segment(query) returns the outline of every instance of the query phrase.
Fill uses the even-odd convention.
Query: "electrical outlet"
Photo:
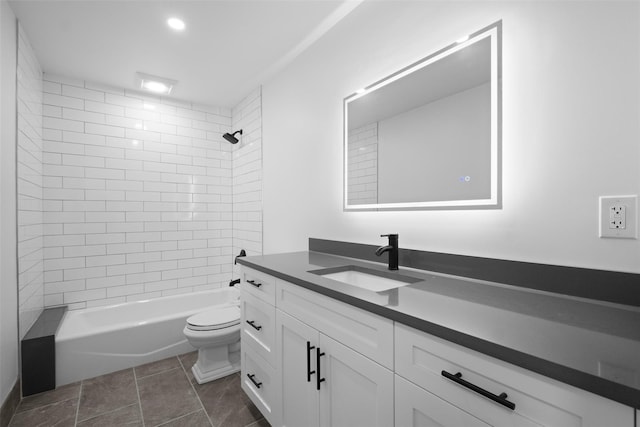
[[[609,208],[609,229],[626,229],[626,205],[616,203]]]
[[[603,196],[599,198],[599,211],[600,215],[599,228],[600,229],[599,236],[602,238],[620,238],[637,239],[637,196],[633,195],[629,196]]]

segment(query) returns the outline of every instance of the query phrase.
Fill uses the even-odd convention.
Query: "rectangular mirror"
[[[501,204],[500,165],[501,125],[501,22],[497,22],[355,93],[344,100],[344,210],[370,210],[499,208]]]

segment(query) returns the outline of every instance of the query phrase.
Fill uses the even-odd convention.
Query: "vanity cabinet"
[[[393,322],[349,305],[250,269],[243,266],[242,283],[242,334],[241,361],[242,388],[272,426],[371,426],[388,427],[394,425],[393,372]]]
[[[272,426],[278,425],[279,410],[281,399],[280,374],[275,368],[277,355],[275,351],[275,277],[251,269],[243,268],[241,276],[241,381],[241,388],[256,406]]]
[[[523,369],[364,310],[243,266],[242,283],[242,388],[272,426],[377,426],[386,427],[425,426],[487,426],[510,427],[555,426],[568,427],[633,427],[635,410],[629,407]]]
[[[511,427],[556,426],[595,427],[608,426],[633,427],[633,410],[626,406],[534,373],[401,324],[396,323],[395,373],[400,377],[396,381],[396,427],[407,425],[433,425],[425,422],[430,414],[445,414],[445,409],[452,412],[451,406],[464,412],[487,425]],[[408,390],[421,393],[426,398],[413,403],[405,401]],[[462,425],[452,416],[443,418],[451,422],[437,421],[443,425]],[[412,388],[401,380],[411,381]],[[492,400],[490,396],[496,397],[499,402]],[[440,400],[433,403],[433,396]],[[509,408],[507,404],[514,404],[513,409]]]

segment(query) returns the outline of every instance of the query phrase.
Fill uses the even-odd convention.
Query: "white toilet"
[[[193,375],[199,384],[205,383],[228,375],[240,370],[240,306],[234,305],[212,308],[189,317],[183,332],[190,344],[198,350],[198,359],[192,368]]]

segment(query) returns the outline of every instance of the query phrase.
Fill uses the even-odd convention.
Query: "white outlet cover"
[[[627,195],[623,196],[601,196],[599,199],[599,238],[614,238],[637,239],[637,195]],[[610,215],[610,211],[613,206],[624,206],[624,217],[625,227],[618,229],[609,227]]]

